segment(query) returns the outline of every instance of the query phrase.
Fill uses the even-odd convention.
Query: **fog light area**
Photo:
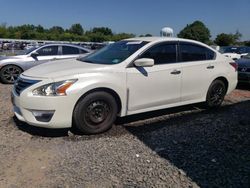
[[[31,111],[33,115],[36,119],[37,121],[44,122],[49,122],[52,118],[54,114],[55,111],[53,110],[31,110]]]

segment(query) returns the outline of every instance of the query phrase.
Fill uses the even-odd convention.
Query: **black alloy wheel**
[[[222,103],[226,94],[226,88],[224,82],[220,80],[215,80],[210,86],[207,94],[206,105],[210,108],[219,107]]]
[[[2,83],[9,84],[13,84],[17,79],[19,75],[23,72],[22,69],[17,66],[13,65],[8,65],[4,67],[3,67],[0,72],[0,78]]]

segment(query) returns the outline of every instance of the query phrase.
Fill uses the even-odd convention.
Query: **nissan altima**
[[[56,63],[52,63],[40,65],[28,70],[21,74],[14,86],[12,93],[14,112],[17,118],[31,125],[49,128],[65,128],[74,126],[85,134],[94,134],[103,132],[111,128],[117,116],[123,116],[194,103],[203,102],[209,108],[219,107],[224,99],[224,96],[234,90],[237,84],[237,64],[230,58],[226,57],[203,43],[191,40],[177,38],[157,37],[146,37],[144,38],[135,38],[119,41],[85,57],[78,59],[61,60]]]

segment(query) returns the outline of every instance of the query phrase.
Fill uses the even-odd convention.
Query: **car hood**
[[[240,59],[236,61],[239,67],[248,67],[249,69],[250,65],[250,59]]]
[[[106,65],[89,63],[83,62],[76,59],[68,59],[66,60],[52,61],[39,65],[27,70],[22,74],[25,76],[36,78],[56,78],[64,76],[76,75],[78,74],[98,72],[98,73],[103,72],[117,72],[117,71],[121,72],[119,68],[115,65]]]
[[[19,60],[17,59],[22,59],[27,58],[27,55],[17,55],[15,56],[0,56],[0,61],[4,61],[7,60],[8,62],[13,60],[14,61]]]

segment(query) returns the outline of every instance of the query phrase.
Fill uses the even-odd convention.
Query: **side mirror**
[[[34,59],[38,57],[36,56],[39,56],[38,52],[33,52],[31,53],[31,57],[35,58]]]
[[[142,59],[138,59],[134,61],[134,65],[137,67],[152,67],[154,64],[154,59],[146,58],[140,58]]]

